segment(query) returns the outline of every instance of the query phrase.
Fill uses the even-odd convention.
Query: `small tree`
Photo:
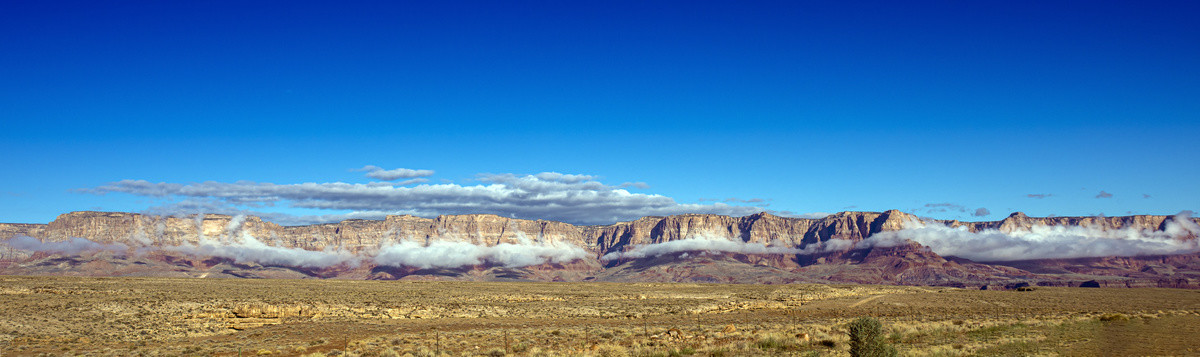
[[[868,317],[861,317],[851,322],[848,326],[850,341],[850,352],[852,356],[859,357],[888,357],[897,356],[897,352],[895,348],[884,341],[882,326],[878,320]]]

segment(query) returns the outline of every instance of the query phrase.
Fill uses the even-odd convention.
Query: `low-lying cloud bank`
[[[373,259],[378,265],[397,266],[408,266],[422,268],[450,268],[488,263],[512,268],[542,264],[547,262],[564,263],[586,258],[591,255],[585,250],[569,243],[556,243],[534,242],[524,238],[517,243],[502,243],[492,246],[488,246],[456,241],[435,241],[425,245],[412,240],[407,240],[385,245]]]
[[[120,243],[108,244],[99,243],[83,238],[74,238],[60,242],[44,242],[28,236],[20,236],[0,241],[14,250],[67,255],[87,255],[102,252],[111,252],[136,256],[156,251],[166,251],[201,257],[216,257],[230,259],[239,264],[254,263],[262,265],[316,268],[325,268],[341,265],[356,266],[364,262],[373,262],[379,265],[423,268],[450,268],[486,264],[515,268],[548,263],[567,263],[592,256],[589,252],[572,244],[559,242],[549,243],[524,240],[517,243],[503,243],[491,246],[455,241],[434,241],[427,245],[411,240],[383,244],[375,254],[356,254],[332,248],[318,251],[269,245],[246,233],[242,233],[239,239],[225,241],[202,237],[197,244],[184,244],[175,246],[134,248]]]
[[[54,254],[73,255],[79,255],[84,253],[107,252],[115,252],[119,253],[128,251],[130,247],[124,244],[118,243],[105,244],[92,241],[87,239],[72,237],[65,241],[49,242],[44,242],[35,238],[27,236],[17,236],[0,242],[4,243],[13,249],[34,252],[41,252]]]
[[[1038,225],[1026,230],[1004,232],[993,229],[972,232],[963,227],[953,228],[937,223],[909,222],[903,230],[875,234],[861,243],[876,246],[893,246],[911,240],[929,247],[936,253],[943,256],[954,256],[982,262],[1042,259],[1058,259],[1115,256],[1166,255],[1200,252],[1200,240],[1185,238],[1200,236],[1200,227],[1190,218],[1190,212],[1183,212],[1171,218],[1161,232],[1134,228],[1106,229],[1101,227],[1057,226]]]
[[[444,237],[450,240],[435,240],[426,245],[412,239],[386,243],[373,252],[355,254],[331,247],[321,251],[284,247],[265,243],[242,229],[246,217],[237,215],[227,225],[225,234],[218,237],[206,237],[200,229],[199,218],[197,224],[198,242],[162,247],[150,246],[150,239],[130,237],[144,246],[134,247],[119,243],[104,244],[81,238],[73,238],[59,242],[46,242],[27,236],[14,237],[0,242],[15,250],[68,255],[83,255],[105,252],[140,255],[156,251],[166,251],[201,257],[216,257],[230,259],[236,263],[315,268],[326,268],[339,265],[356,266],[364,262],[373,262],[379,265],[425,268],[449,268],[485,264],[499,265],[512,268],[551,263],[566,263],[591,256],[585,249],[569,243],[534,240],[518,234],[516,243],[502,243],[490,246],[455,240],[456,236]]]
[[[605,254],[601,260],[637,259],[689,252],[729,252],[749,254],[788,254],[807,255],[877,247],[894,247],[914,241],[928,247],[938,255],[959,257],[983,262],[1096,257],[1182,254],[1200,252],[1200,225],[1191,219],[1190,212],[1183,212],[1167,220],[1164,230],[1156,231],[1133,228],[1111,229],[1096,227],[1038,225],[1026,230],[1004,232],[994,229],[972,232],[965,227],[951,228],[940,223],[916,221],[908,222],[903,230],[877,233],[859,242],[836,239],[808,245],[801,249],[775,244],[748,243],[717,235],[705,235],[661,243],[638,245],[627,251]]]
[[[210,256],[231,259],[236,263],[256,263],[262,265],[272,265],[317,268],[325,268],[345,263],[355,265],[360,260],[348,252],[329,249],[322,251],[317,251],[268,245],[264,243],[247,233],[243,232],[240,240],[233,242],[222,242],[201,237],[197,245],[183,245],[166,247],[161,250],[180,252],[196,256]]]
[[[1191,219],[1190,212],[1182,212],[1168,220],[1161,231],[1132,228],[1110,229],[1095,227],[1038,225],[1025,230],[1006,232],[993,229],[971,232],[964,227],[952,228],[936,222],[909,221],[903,230],[878,233],[860,242],[836,239],[797,248],[784,243],[750,243],[716,234],[704,234],[662,243],[636,245],[623,252],[613,252],[602,256],[601,260],[637,259],[689,252],[808,255],[874,247],[892,247],[914,241],[943,256],[954,256],[983,262],[1116,256],[1165,255],[1200,252],[1200,225]],[[516,243],[502,243],[490,246],[466,242],[452,235],[426,244],[410,239],[386,243],[374,250],[357,254],[334,248],[316,251],[267,244],[241,229],[245,217],[237,216],[227,225],[227,234],[217,237],[207,237],[200,233],[198,243],[163,247],[134,247],[121,243],[100,243],[82,238],[44,242],[28,236],[18,236],[0,242],[14,250],[69,255],[82,255],[103,252],[135,255],[160,250],[198,256],[228,258],[238,263],[319,268],[325,268],[344,264],[354,266],[366,262],[389,266],[404,266],[422,268],[450,268],[485,264],[509,267],[521,267],[549,263],[567,263],[592,256],[587,250],[569,243],[545,241],[518,236]],[[134,239],[142,244],[150,244],[148,239]]]
[[[804,250],[778,244],[751,243],[716,235],[696,235],[684,239],[658,243],[637,245],[627,251],[608,253],[601,257],[602,260],[640,259],[650,257],[656,257],[671,254],[693,252],[728,253],[757,254],[804,254]]]

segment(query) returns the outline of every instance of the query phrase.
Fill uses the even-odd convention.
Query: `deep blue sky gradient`
[[[0,5],[0,123],[0,222],[46,222],[67,211],[92,209],[139,211],[155,202],[121,194],[95,195],[74,191],[128,178],[160,182],[366,182],[361,173],[347,170],[368,165],[437,170],[436,178],[465,183],[477,174],[556,172],[599,175],[605,183],[646,182],[651,192],[691,204],[702,198],[769,198],[769,209],[800,213],[920,208],[932,202],[988,208],[993,214],[975,218],[956,212],[927,212],[937,218],[998,219],[1017,209],[1033,215],[1164,214],[1200,209],[1197,131],[1200,118],[1200,1],[1072,1],[754,2],[750,4],[696,2],[479,1],[417,2],[366,1],[343,4],[328,2],[121,1],[117,2],[7,1]],[[1094,198],[1102,189],[1113,198]],[[1041,200],[1026,194],[1053,194]]]

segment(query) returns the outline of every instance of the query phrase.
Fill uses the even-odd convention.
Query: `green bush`
[[[862,317],[851,322],[848,326],[850,341],[850,352],[852,356],[859,357],[888,357],[897,356],[897,352],[895,348],[885,342],[881,324],[877,319],[866,317]]]

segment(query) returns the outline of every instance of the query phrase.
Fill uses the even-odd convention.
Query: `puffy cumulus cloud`
[[[409,184],[414,183],[427,182],[428,180],[422,178],[434,175],[434,170],[419,170],[400,168],[389,170],[373,165],[367,165],[354,171],[366,171],[365,176],[376,179],[386,181],[393,181],[401,179],[414,179],[400,183],[403,184]]]
[[[1194,238],[1200,234],[1200,227],[1191,218],[1189,212],[1183,212],[1171,218],[1163,231],[1149,231],[1132,228],[1118,229],[1104,229],[1100,227],[1060,226],[1037,225],[1025,230],[1006,232],[993,229],[972,232],[963,227],[953,228],[937,223],[909,222],[903,230],[878,233],[863,241],[867,245],[890,246],[911,240],[927,246],[939,255],[960,257],[983,262],[1040,259],[1179,254],[1200,251],[1200,240]]]
[[[54,254],[75,255],[108,251],[118,253],[127,252],[131,247],[121,243],[111,243],[107,244],[95,242],[84,238],[72,237],[64,241],[49,241],[45,242],[33,237],[25,236],[18,236],[5,240],[0,240],[0,243],[4,243],[13,249],[32,252],[42,252]]]
[[[605,185],[593,176],[547,172],[534,175],[482,174],[477,177],[478,185],[442,184],[424,184],[408,187],[376,182],[366,184],[341,182],[285,184],[250,182],[153,183],[143,180],[123,180],[84,190],[96,194],[121,193],[166,199],[172,202],[158,210],[163,213],[207,206],[223,207],[227,211],[283,205],[294,208],[345,211],[356,217],[382,217],[389,214],[409,214],[428,217],[440,215],[487,213],[516,218],[554,220],[577,224],[605,224],[642,217],[691,213],[702,213],[742,216],[760,212],[761,208],[720,203],[702,204],[682,204],[669,197],[655,194],[634,193],[618,186]],[[283,224],[287,222],[299,224],[336,221],[339,216],[311,216],[296,218],[281,214],[264,214],[262,218]]]
[[[1114,196],[1110,193],[1106,192],[1103,190],[1102,190],[1094,197],[1097,198],[1110,198]]]
[[[976,217],[980,217],[987,216],[991,214],[990,210],[980,207],[982,208],[977,208],[971,215]]]
[[[523,237],[518,237],[518,243],[502,243],[492,246],[481,245],[459,241],[432,241],[427,246],[411,239],[384,245],[372,259],[376,264],[391,266],[408,266],[420,268],[451,268],[489,263],[512,268],[543,264],[547,262],[566,263],[579,259],[584,259],[590,255],[586,250],[572,244],[561,242],[548,242],[532,241]]]

